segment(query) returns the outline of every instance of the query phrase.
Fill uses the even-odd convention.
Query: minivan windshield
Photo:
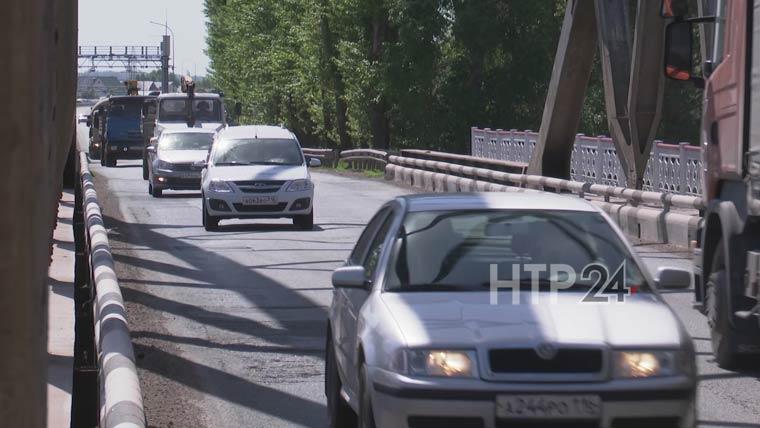
[[[294,139],[224,139],[219,141],[216,146],[213,161],[216,166],[231,165],[300,165],[304,162],[298,142]]]
[[[498,280],[513,280],[528,291],[532,288],[531,270],[537,270],[538,285],[549,287],[552,281],[570,281],[571,276],[565,272],[569,266],[576,276],[573,286],[565,290],[588,289],[598,282],[598,276],[591,274],[584,278],[583,271],[591,264],[603,265],[612,277],[622,265],[626,286],[647,290],[644,278],[626,247],[601,215],[593,212],[514,210],[464,210],[460,211],[434,211],[409,213],[395,238],[385,289],[400,291],[433,291],[440,290],[469,291],[490,289],[491,269],[496,269]],[[551,272],[551,266],[562,267],[561,271]]]
[[[166,133],[161,136],[159,143],[159,149],[164,150],[209,150],[213,141],[213,134],[209,133],[176,133],[166,134]]]

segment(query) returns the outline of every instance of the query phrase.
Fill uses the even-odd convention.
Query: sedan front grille
[[[257,181],[238,181],[234,182],[237,187],[244,193],[275,193],[279,191],[281,187],[285,184],[285,181],[271,181],[259,180]]]
[[[553,357],[543,358],[533,349],[517,349],[497,349],[489,351],[489,359],[492,373],[501,374],[541,373],[554,374],[587,374],[601,372],[603,365],[603,355],[601,349],[585,349],[567,348],[559,349]]]

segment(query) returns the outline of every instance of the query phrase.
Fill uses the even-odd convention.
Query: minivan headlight
[[[158,160],[156,164],[157,169],[172,170],[173,166],[173,164],[169,162],[161,160]]]
[[[313,182],[309,179],[299,179],[291,182],[287,189],[288,192],[296,192],[312,190],[314,186],[313,187]]]
[[[452,377],[477,377],[477,372],[476,353],[473,351],[449,350],[405,350],[401,355],[398,370],[411,376]]]
[[[688,374],[691,363],[688,359],[687,353],[676,351],[622,351],[614,352],[613,357],[613,377],[621,379],[657,377],[683,375]]]
[[[219,193],[230,193],[233,191],[230,185],[224,180],[214,179],[209,182],[209,191]]]

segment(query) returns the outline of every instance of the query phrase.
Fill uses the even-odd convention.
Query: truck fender
[[[738,213],[734,204],[730,202],[717,200],[710,203],[705,211],[705,220],[701,238],[702,248],[702,266],[701,281],[695,286],[695,294],[698,299],[703,301],[706,283],[712,272],[712,263],[715,253],[722,244],[726,275],[732,287],[742,288],[741,280],[737,283],[731,261],[736,261],[738,256],[736,248],[738,244],[733,238],[741,234],[744,227],[744,223]],[[733,293],[728,290],[722,290],[727,293],[726,297],[730,303]]]

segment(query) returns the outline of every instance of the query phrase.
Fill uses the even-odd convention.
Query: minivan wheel
[[[142,172],[143,180],[148,180],[149,176],[148,172],[148,168],[147,159],[143,158],[142,168]]]
[[[359,420],[359,428],[376,428],[372,406],[369,388],[371,387],[366,368],[366,364],[362,363],[359,376],[360,387]]]
[[[312,230],[314,227],[314,213],[313,209],[309,214],[296,216],[293,219],[293,224],[300,229],[305,230]]]
[[[334,346],[329,330],[326,345],[325,372],[325,392],[327,401],[328,421],[329,428],[351,428],[356,427],[356,415],[345,401],[341,395],[342,381],[341,383],[335,356]]]

